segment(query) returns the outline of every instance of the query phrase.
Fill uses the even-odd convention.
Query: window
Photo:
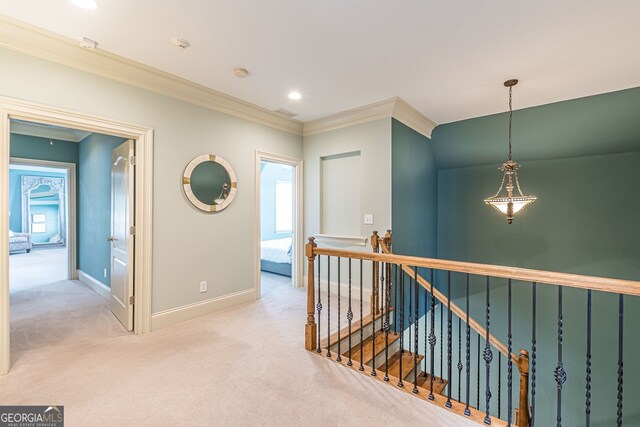
[[[292,183],[287,181],[276,181],[275,186],[275,221],[276,225],[275,228],[276,233],[291,233],[293,228],[292,220],[293,218],[293,202]]]

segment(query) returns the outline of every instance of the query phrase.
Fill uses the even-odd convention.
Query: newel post
[[[373,262],[373,278],[372,283],[371,306],[371,313],[374,313],[376,315],[380,313],[379,298],[379,262]],[[374,254],[379,252],[380,238],[377,231],[373,231],[371,238],[371,243]]]
[[[315,322],[315,303],[314,288],[315,266],[315,255],[314,250],[317,246],[314,237],[309,237],[308,242],[305,246],[305,254],[308,259],[308,272],[307,295],[307,322],[305,328],[305,350],[312,350],[316,349],[317,344],[316,340],[317,326]]]
[[[517,423],[518,427],[530,427],[529,394],[529,354],[527,350],[521,349],[518,358],[518,363],[517,363],[520,374],[520,384],[519,405],[517,417]]]

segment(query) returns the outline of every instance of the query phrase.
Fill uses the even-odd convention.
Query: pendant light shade
[[[517,172],[520,166],[519,164],[512,160],[512,152],[511,148],[512,144],[512,87],[518,83],[518,80],[513,79],[505,82],[504,85],[509,88],[509,151],[508,160],[500,166],[499,170],[503,172],[502,182],[496,194],[485,199],[484,202],[493,207],[498,211],[505,215],[508,223],[511,224],[515,215],[527,206],[537,200],[537,197],[524,195],[521,190]]]

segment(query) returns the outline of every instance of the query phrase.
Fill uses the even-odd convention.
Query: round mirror
[[[229,163],[222,158],[215,155],[206,154],[194,158],[186,167],[183,178],[183,187],[186,195],[190,202],[197,208],[206,212],[216,212],[224,209],[230,204],[234,197],[237,189],[237,184],[235,174]]]

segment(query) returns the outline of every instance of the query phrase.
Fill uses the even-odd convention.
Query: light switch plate
[[[365,214],[364,217],[364,224],[367,225],[373,225],[374,223],[374,218],[373,214]]]

